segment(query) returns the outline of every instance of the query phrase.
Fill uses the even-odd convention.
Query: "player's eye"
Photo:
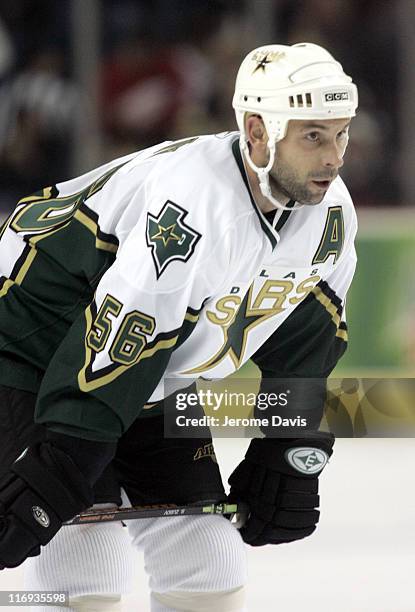
[[[310,141],[313,142],[317,142],[319,139],[319,133],[315,131],[314,132],[310,132],[305,135],[305,138]]]

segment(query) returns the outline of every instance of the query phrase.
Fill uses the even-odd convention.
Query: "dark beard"
[[[269,174],[271,190],[273,187],[278,192],[283,194],[289,200],[293,200],[301,204],[314,206],[320,203],[325,196],[326,192],[323,192],[320,197],[307,188],[305,184],[298,181],[294,173],[277,164],[276,168],[274,170],[273,175]],[[336,171],[329,173],[317,173],[313,174],[313,178],[315,179],[319,178],[323,180],[328,180],[336,177],[338,173]],[[275,174],[280,175],[276,178]]]
[[[323,193],[319,201],[315,201],[316,195],[311,193],[311,191],[304,186],[292,180],[286,179],[282,185],[274,176],[269,175],[271,190],[273,190],[273,188],[284,195],[289,200],[294,200],[294,201],[304,205],[315,205],[320,203],[326,194]]]

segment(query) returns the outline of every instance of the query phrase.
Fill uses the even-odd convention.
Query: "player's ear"
[[[245,128],[247,139],[251,146],[256,148],[257,146],[261,147],[265,146],[268,140],[268,137],[265,126],[262,119],[260,115],[252,114],[247,114],[245,121]]]

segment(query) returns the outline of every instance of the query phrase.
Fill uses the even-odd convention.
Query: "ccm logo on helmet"
[[[326,102],[333,102],[340,101],[349,100],[349,92],[345,91],[347,92],[338,92],[326,93],[324,96]]]

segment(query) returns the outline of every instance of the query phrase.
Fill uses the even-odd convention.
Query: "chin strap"
[[[268,146],[270,154],[268,164],[264,167],[259,167],[255,165],[250,156],[248,144],[241,134],[240,143],[241,150],[248,164],[258,177],[260,190],[263,196],[267,198],[272,204],[280,209],[294,211],[301,209],[304,205],[296,203],[295,207],[289,207],[282,204],[273,196],[269,182],[269,173],[274,163],[275,157],[275,142]]]

